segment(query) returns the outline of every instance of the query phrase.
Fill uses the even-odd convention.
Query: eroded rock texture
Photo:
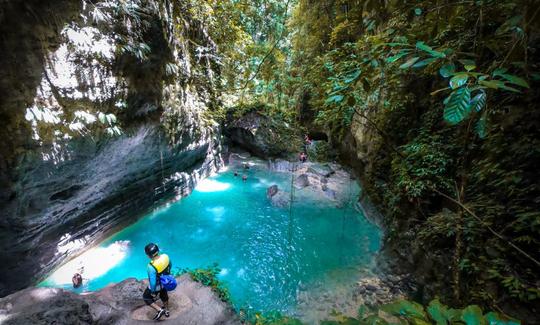
[[[145,306],[142,297],[143,291],[148,285],[146,281],[138,281],[132,277],[119,283],[105,288],[99,291],[84,295],[80,295],[60,289],[52,288],[28,288],[6,297],[0,300],[0,321],[4,324],[139,324],[148,324],[155,312],[149,307]],[[169,292],[171,314],[169,318],[163,317],[162,322],[168,324],[241,324],[228,304],[220,300],[210,288],[193,281],[187,274],[177,278],[179,284],[175,291]]]
[[[178,12],[189,12],[188,4],[133,0],[125,2],[111,1],[34,1],[11,0],[2,2],[0,10],[0,57],[3,67],[0,73],[0,246],[0,296],[33,284],[64,260],[92,245],[120,227],[132,222],[157,203],[188,193],[198,180],[221,165],[218,128],[200,118],[205,111],[219,105],[214,84],[219,75],[215,61],[216,46],[207,33],[203,24],[187,14],[180,20],[174,18]]]

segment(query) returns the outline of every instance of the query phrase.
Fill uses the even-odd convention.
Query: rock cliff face
[[[12,0],[3,2],[0,14],[2,37],[0,41],[0,57],[5,68],[0,73],[0,211],[0,296],[33,284],[64,260],[82,251],[119,228],[132,222],[159,202],[187,194],[199,179],[220,167],[220,132],[216,125],[203,121],[201,114],[219,104],[214,88],[214,80],[219,77],[215,62],[216,47],[206,31],[203,23],[188,15],[182,17],[181,23],[173,16],[179,12],[190,12],[184,3],[167,4],[151,1],[130,0],[126,2],[110,1],[31,1]]]
[[[156,312],[149,307],[145,306],[142,297],[143,291],[148,285],[146,281],[139,281],[131,278],[89,294],[80,295],[60,289],[46,288],[28,288],[6,297],[0,300],[0,321],[4,324],[113,324],[117,325],[130,324],[147,324]],[[179,285],[175,290],[169,293],[171,314],[169,318],[163,317],[161,322],[169,324],[241,324],[228,304],[221,301],[211,289],[193,281],[187,274],[177,278]]]

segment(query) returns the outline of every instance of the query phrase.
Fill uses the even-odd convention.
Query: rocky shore
[[[140,281],[130,278],[96,292],[81,295],[61,289],[31,287],[0,299],[0,323],[8,325],[33,324],[109,324],[120,325],[149,323],[155,313],[151,308],[144,305],[142,294],[147,285],[147,281]],[[178,286],[175,291],[169,292],[171,317],[162,319],[161,323],[185,325],[190,324],[199,325],[222,324],[241,324],[228,303],[221,301],[218,297],[210,288],[192,280],[189,275],[183,275],[177,278]]]

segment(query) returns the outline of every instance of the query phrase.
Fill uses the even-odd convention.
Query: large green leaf
[[[475,305],[471,305],[471,306],[466,307],[463,311],[461,318],[462,321],[467,325],[486,325],[486,322],[483,316],[482,310],[481,310],[479,306]]]
[[[344,96],[342,95],[334,95],[330,97],[324,102],[327,104],[337,103],[341,102],[344,98]]]
[[[439,73],[440,73],[442,77],[447,78],[454,74],[456,68],[454,64],[451,63],[451,64],[444,65],[444,66],[440,68]]]
[[[485,315],[485,319],[489,325],[520,325],[521,323],[520,321],[502,316],[497,313],[493,312],[489,312],[489,313]]]
[[[449,123],[453,125],[460,123],[463,120],[469,115],[471,109],[470,102],[470,89],[466,86],[453,91],[445,101],[446,106],[444,110],[444,119]]]
[[[514,75],[506,74],[501,74],[500,76],[507,80],[510,83],[526,88],[530,88],[529,84],[522,78],[519,77]]]
[[[405,300],[401,300],[394,303],[388,304],[381,307],[381,310],[391,314],[395,316],[403,316],[412,317],[416,318],[420,320],[428,320],[424,310],[423,306],[417,303]]]
[[[429,65],[429,64],[434,62],[438,60],[438,58],[429,58],[427,59],[426,59],[419,61],[412,66],[412,68],[420,68]]]
[[[388,63],[392,63],[398,60],[404,56],[405,56],[410,52],[408,51],[403,51],[393,56],[389,57],[388,57],[384,60]]]
[[[357,68],[347,75],[345,79],[344,78],[344,83],[348,84],[354,81],[360,76],[361,72],[361,70]]]
[[[445,325],[447,324],[446,311],[446,307],[440,303],[441,302],[438,299],[432,300],[428,307],[427,310],[432,320],[436,322],[437,325]]]
[[[441,304],[439,300],[435,298],[429,305],[427,309],[428,313],[432,320],[436,322],[437,325],[445,325],[449,323],[452,324],[452,323],[460,320],[461,314],[460,310],[453,309]]]
[[[452,77],[449,83],[451,88],[454,89],[456,89],[466,84],[468,80],[469,76],[465,73],[459,73]]]
[[[487,133],[486,130],[486,119],[485,115],[482,115],[475,125],[475,129],[479,138],[483,139],[485,138]]]
[[[472,108],[478,112],[480,111],[484,108],[486,104],[487,98],[486,92],[484,90],[480,90],[473,98],[471,101],[471,104]]]
[[[411,58],[399,67],[401,69],[406,69],[410,67],[414,64],[419,60],[419,57],[414,57],[412,58]]]
[[[426,45],[424,42],[420,41],[416,43],[416,48],[418,48],[418,49],[428,53],[432,56],[438,58],[446,58],[446,54],[443,53],[438,51],[433,50],[430,46]]]
[[[471,71],[475,69],[476,68],[476,64],[473,60],[467,59],[458,60],[464,65],[464,67],[467,71]]]

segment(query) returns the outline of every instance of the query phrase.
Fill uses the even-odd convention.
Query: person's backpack
[[[162,287],[167,291],[173,291],[177,286],[177,282],[174,276],[173,276],[169,274],[162,274],[164,275],[159,275],[159,279]]]
[[[177,286],[177,282],[174,276],[170,274],[170,272],[171,266],[170,261],[166,268],[161,271],[161,274],[155,264],[151,261],[150,265],[155,269],[157,278],[162,288],[166,290],[167,291],[173,291]],[[166,260],[169,261],[167,256],[166,255]]]

